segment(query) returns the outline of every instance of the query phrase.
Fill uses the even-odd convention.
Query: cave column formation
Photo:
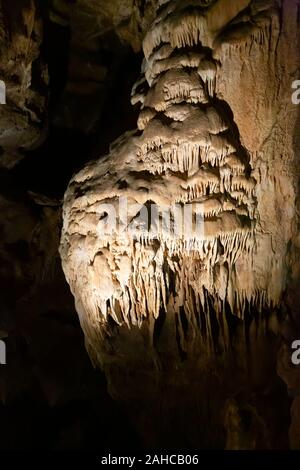
[[[226,401],[238,388],[261,379],[257,378],[267,365],[259,364],[260,373],[252,375],[252,369],[261,354],[273,354],[274,345],[266,340],[267,330],[278,331],[278,312],[288,275],[287,248],[294,236],[295,180],[293,173],[293,133],[297,116],[289,101],[287,71],[295,66],[293,55],[284,57],[285,41],[296,37],[295,24],[288,25],[288,13],[295,14],[297,3],[265,1],[179,1],[158,2],[156,18],[144,37],[142,73],[132,92],[132,103],[141,105],[137,130],[125,134],[112,145],[108,156],[89,164],[72,179],[65,197],[63,230],[60,250],[65,273],[76,301],[76,306],[85,335],[87,349],[94,363],[101,366],[106,372],[111,393],[125,401],[154,396],[163,377],[165,387],[176,388],[203,372],[205,380],[192,386],[193,404],[208,387],[224,387],[222,391],[214,389],[214,400],[226,409],[225,422],[232,419],[237,427],[240,421],[239,406],[235,401]],[[158,219],[154,229],[141,231],[140,210],[137,205],[171,208],[171,230]],[[192,207],[193,220],[201,220],[201,233],[184,232],[175,237],[175,205]],[[267,442],[263,419],[257,417],[255,405],[247,407],[257,436],[262,433]],[[107,235],[103,230],[103,221],[110,219],[105,207],[112,207],[117,217],[116,229]],[[125,223],[119,201],[125,197],[130,218]],[[284,133],[279,123],[287,106],[291,110]],[[211,427],[222,419],[214,409]],[[243,446],[227,436],[231,447]],[[282,203],[282,214],[278,214],[278,201]],[[129,220],[134,229],[129,232],[126,228]],[[129,384],[131,379],[135,384],[135,392]],[[229,378],[234,369],[234,384]]]

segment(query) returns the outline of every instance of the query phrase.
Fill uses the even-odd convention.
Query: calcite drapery
[[[101,160],[90,163],[72,179],[65,196],[63,229],[60,249],[64,270],[74,295],[88,351],[94,363],[102,366],[106,374],[110,393],[129,404],[130,415],[146,435],[147,442],[162,444],[176,416],[176,436],[180,445],[189,435],[189,442],[203,446],[226,446],[230,448],[256,448],[273,446],[281,432],[284,401],[276,424],[268,411],[280,387],[275,369],[277,341],[268,331],[278,332],[277,308],[280,304],[291,271],[295,283],[296,263],[297,218],[295,208],[298,163],[294,160],[299,144],[297,131],[297,108],[291,102],[291,86],[299,68],[297,24],[298,1],[222,0],[204,2],[195,0],[177,1],[158,1],[156,19],[145,35],[143,46],[145,55],[141,77],[133,88],[132,102],[142,104],[137,130],[123,136],[111,146],[110,154]],[[171,223],[175,222],[174,204],[195,207],[194,216],[199,215],[204,222],[200,236],[191,236],[189,232],[174,238],[162,223],[154,233],[135,230],[141,224],[140,208],[134,208],[134,203],[171,208]],[[130,208],[128,221],[137,223],[133,234],[127,231],[119,201],[125,198]],[[103,222],[110,218],[105,207],[110,207],[117,217],[115,230],[107,236],[103,231]],[[242,421],[246,412],[249,426]],[[155,410],[150,415],[140,410]]]
[[[292,234],[294,187],[290,170],[293,157],[291,137],[295,120],[295,113],[287,120],[288,134],[279,133],[278,121],[283,105],[287,106],[286,71],[275,66],[282,52],[279,2],[264,1],[220,1],[213,2],[167,2],[159,6],[157,17],[144,39],[145,58],[142,68],[142,76],[134,87],[132,101],[141,103],[142,108],[138,122],[139,131],[124,136],[112,146],[110,155],[99,161],[90,163],[72,179],[65,197],[61,253],[65,273],[73,291],[91,355],[99,361],[97,343],[110,316],[117,324],[140,325],[151,318],[157,319],[163,309],[168,315],[184,311],[188,321],[208,338],[212,337],[211,310],[215,313],[223,344],[228,340],[226,309],[229,304],[231,314],[243,318],[246,311],[279,304],[286,280],[286,249]],[[111,203],[117,211],[121,196],[133,203],[165,205],[196,203],[204,221],[202,237],[171,239],[161,228],[153,239],[147,233],[133,237],[117,231],[108,237],[99,232],[99,224],[104,216],[102,203]],[[284,199],[284,230],[279,218],[277,203],[278,198]],[[139,214],[130,213],[131,221]],[[293,8],[283,1],[286,10]]]

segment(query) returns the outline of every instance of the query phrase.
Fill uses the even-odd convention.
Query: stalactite
[[[158,319],[162,310],[169,316],[171,311],[179,318],[182,307],[186,313],[190,324],[206,338],[208,351],[214,351],[212,315],[216,315],[224,345],[229,348],[229,329],[225,311],[228,307],[233,315],[243,320],[248,304],[260,311],[269,305],[277,305],[280,301],[281,287],[272,285],[277,260],[257,261],[257,249],[261,254],[264,245],[257,242],[257,187],[259,182],[252,172],[253,156],[242,144],[238,128],[218,95],[218,82],[222,65],[231,54],[241,54],[233,49],[256,44],[258,48],[269,38],[269,25],[260,25],[261,17],[252,29],[239,18],[227,30],[225,26],[249,5],[249,1],[234,2],[230,0],[225,10],[222,1],[208,3],[205,9],[179,7],[177,2],[171,0],[145,36],[143,47],[145,55],[141,76],[132,92],[132,103],[142,103],[138,126],[140,134],[132,133],[123,137],[112,146],[109,156],[97,162],[93,162],[73,178],[65,197],[63,236],[60,250],[66,275],[76,298],[80,298],[86,333],[89,337],[89,328],[101,331],[109,316],[119,325],[141,326],[151,318]],[[192,221],[200,221],[200,233],[176,233],[176,205],[182,208],[192,206]],[[154,205],[169,208],[169,221],[157,219],[149,231],[148,221],[138,221],[141,208],[133,204]],[[115,212],[115,229],[109,234],[101,233],[101,219],[110,218],[102,204],[110,204]],[[126,196],[129,208],[129,220],[123,223],[119,200]],[[184,344],[184,333],[180,319],[178,323],[180,342]],[[139,222],[132,231],[126,231],[132,222]],[[231,27],[239,24],[243,23],[238,33]]]

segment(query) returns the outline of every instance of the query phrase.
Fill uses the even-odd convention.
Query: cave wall
[[[130,89],[139,69],[140,61],[129,45],[120,39],[112,24],[102,25],[101,14],[92,8],[87,14],[82,4],[75,5],[62,1],[68,13],[61,19],[60,6],[52,2],[3,0],[0,4],[1,17],[0,78],[6,85],[6,105],[0,105],[0,207],[0,266],[0,338],[6,345],[6,365],[0,365],[0,450],[39,450],[95,449],[99,441],[121,447],[140,441],[122,410],[108,395],[104,375],[94,371],[85,351],[83,338],[71,294],[62,272],[58,249],[62,222],[61,211],[63,194],[72,173],[96,153],[106,151],[110,141],[130,125],[136,114],[130,107]],[[120,81],[120,68],[125,61],[129,74]],[[92,22],[96,31],[92,38],[86,35]],[[125,123],[118,117],[118,112],[123,113]],[[107,113],[107,103],[111,102],[111,112]],[[103,432],[98,430],[99,420],[103,425]]]

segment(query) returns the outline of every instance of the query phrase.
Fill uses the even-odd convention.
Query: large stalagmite
[[[73,178],[65,195],[63,229],[60,249],[64,270],[76,300],[76,306],[85,335],[87,348],[94,363],[101,365],[107,372],[111,389],[122,398],[129,392],[112,371],[114,365],[135,368],[146,376],[154,363],[158,369],[166,364],[177,370],[181,359],[190,359],[193,371],[216,366],[218,354],[227,363],[235,346],[240,368],[246,367],[249,339],[261,337],[270,326],[276,330],[276,314],[286,287],[289,268],[289,253],[295,237],[295,208],[296,186],[294,142],[297,109],[291,102],[291,77],[297,68],[296,1],[249,0],[181,1],[158,1],[156,19],[145,35],[143,46],[145,57],[140,78],[133,89],[132,102],[141,106],[137,130],[126,134],[113,144],[109,155],[88,165]],[[154,206],[157,211],[151,220],[141,216],[143,207],[148,215]],[[236,344],[240,329],[245,330],[245,339]]]

